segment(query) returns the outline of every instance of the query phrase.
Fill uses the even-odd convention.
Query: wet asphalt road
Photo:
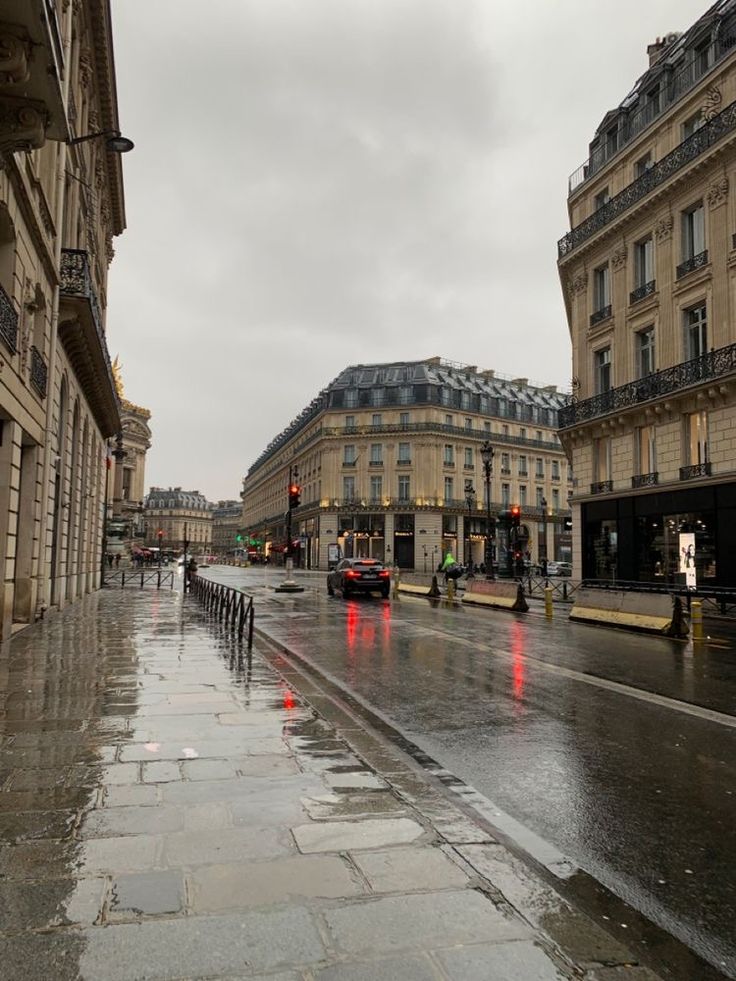
[[[550,624],[542,616],[432,606],[424,600],[383,601],[377,598],[327,598],[323,574],[302,574],[308,591],[295,598],[274,595],[269,586],[284,577],[273,570],[220,568],[202,573],[257,593],[257,626],[314,662],[379,712],[420,747],[536,835],[550,843],[612,891],[731,977],[736,977],[736,891],[732,880],[736,862],[736,645],[725,630],[703,653],[682,642],[570,624],[560,615]],[[522,828],[517,839],[526,846]]]

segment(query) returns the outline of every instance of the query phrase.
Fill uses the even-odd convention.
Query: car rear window
[[[354,563],[354,567],[359,568],[371,567],[378,565],[377,560],[370,560],[363,560]]]

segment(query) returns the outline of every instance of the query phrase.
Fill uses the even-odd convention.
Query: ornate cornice
[[[618,270],[624,267],[626,263],[628,252],[626,245],[621,243],[614,251],[611,257],[612,266],[614,270]]]
[[[654,230],[655,236],[658,242],[663,242],[671,238],[674,221],[672,215],[665,215],[657,221]]]
[[[709,207],[713,210],[726,203],[728,195],[729,185],[728,178],[724,175],[712,183],[708,188],[706,195]]]

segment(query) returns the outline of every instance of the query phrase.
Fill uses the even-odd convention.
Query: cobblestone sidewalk
[[[307,680],[297,693],[258,653],[248,662],[217,629],[203,623],[197,603],[176,593],[104,591],[19,634],[0,656],[0,979],[34,981],[211,978],[341,981],[551,981],[584,977],[592,981],[650,981],[656,977],[590,920],[571,909],[518,861],[349,716],[330,724],[314,709],[321,695]]]

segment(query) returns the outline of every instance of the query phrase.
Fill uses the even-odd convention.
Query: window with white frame
[[[356,461],[357,458],[356,453],[356,446],[353,444],[344,444],[344,452],[343,463],[347,465],[353,465]]]
[[[410,412],[401,412],[399,418],[399,422],[400,426],[404,427],[409,426],[410,422]]]
[[[543,503],[544,497],[544,488],[537,486],[535,490],[536,500],[536,507],[544,507]]]
[[[611,480],[611,437],[601,437],[593,441],[594,463],[594,474],[596,482],[606,482]]]
[[[383,444],[379,443],[373,443],[370,448],[370,463],[373,465],[380,465],[382,462],[382,454]]]
[[[470,418],[466,417],[464,421],[464,428],[467,430],[472,430],[472,418]]]
[[[653,243],[651,236],[635,244],[634,257],[634,285],[635,289],[640,288],[645,286],[654,280]]]
[[[519,502],[522,507],[526,506],[527,502],[527,485],[519,485]]]
[[[643,378],[655,372],[655,334],[653,326],[649,326],[635,335],[636,341],[636,359],[637,373],[639,378]]]
[[[527,467],[527,459],[526,455],[519,455],[519,467],[518,472],[520,476],[526,476],[528,472]]]
[[[355,428],[355,415],[346,415],[345,418],[345,428],[350,429]]]
[[[345,403],[346,407],[358,407],[358,389],[347,389],[345,392]]]
[[[382,476],[372,476],[370,479],[370,494],[372,502],[379,502],[382,498]]]
[[[466,447],[464,450],[464,464],[465,468],[470,468],[474,466],[474,456],[472,447]]]
[[[553,480],[560,480],[560,464],[559,460],[552,460],[551,469],[552,470],[551,475]]]
[[[408,404],[413,401],[413,390],[412,386],[400,386],[399,391],[399,404]]]
[[[445,466],[454,466],[454,446],[451,444],[444,444],[444,456],[443,461]]]
[[[656,473],[657,469],[656,452],[655,427],[652,425],[645,425],[637,428],[635,432],[636,446],[636,455],[637,475],[646,475]]]
[[[407,475],[402,475],[398,477],[398,499],[403,502],[408,502],[410,498],[410,477]]]
[[[699,202],[682,213],[682,262],[692,259],[705,251],[705,223],[703,202]]]
[[[407,442],[400,442],[398,445],[398,463],[409,463],[411,460],[411,444]]]
[[[501,472],[505,474],[510,474],[510,453],[501,453]]]
[[[382,426],[382,415],[379,413],[373,413],[372,416],[372,426]]]
[[[552,489],[552,507],[554,511],[559,511],[560,507],[560,493],[559,489]]]
[[[502,505],[504,508],[508,508],[510,504],[510,484],[506,483],[501,484],[502,500]]]
[[[683,140],[687,139],[690,137],[705,124],[705,119],[703,115],[702,110],[698,110],[698,112],[688,118],[682,125],[682,134]]]
[[[536,458],[536,467],[535,474],[537,478],[543,478],[545,473],[544,460],[543,458]]]
[[[708,418],[706,409],[685,416],[686,458],[687,465],[692,466],[705,464],[709,461],[708,438]]]
[[[355,497],[355,478],[352,476],[343,477],[343,499],[347,501],[352,501]]]
[[[594,372],[595,388],[596,394],[601,394],[610,390],[612,386],[611,367],[611,347],[606,347],[594,353]]]
[[[444,477],[444,495],[445,503],[454,499],[454,481],[452,477]]]
[[[706,304],[704,303],[684,311],[684,360],[690,360],[703,356],[707,351],[707,313]]]
[[[593,283],[594,291],[593,296],[594,312],[599,312],[609,307],[611,303],[609,266],[606,264],[594,270],[593,279]]]

